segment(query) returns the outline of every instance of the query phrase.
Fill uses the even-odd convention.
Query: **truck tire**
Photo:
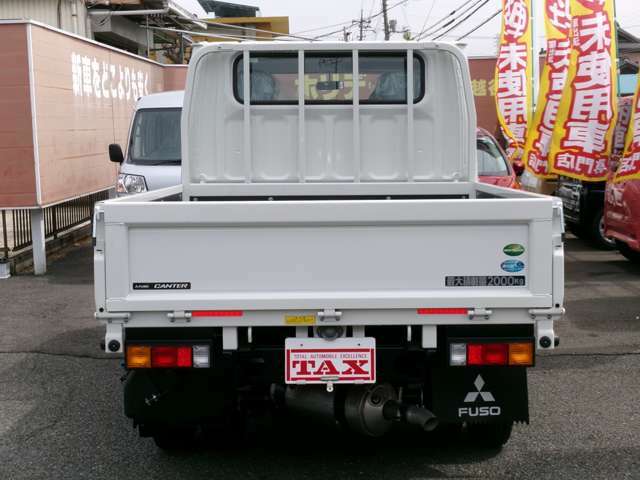
[[[616,248],[616,245],[614,240],[604,235],[604,209],[600,208],[594,215],[587,226],[587,232],[593,245],[602,250],[612,250]]]
[[[616,240],[616,245],[620,253],[626,258],[633,263],[640,264],[640,251],[632,250],[626,243]]]
[[[194,427],[187,426],[183,427],[173,427],[164,426],[160,427],[155,427],[152,436],[156,446],[165,451],[170,452],[186,451],[192,449],[195,445],[197,429]]]
[[[513,422],[502,422],[498,423],[478,424],[467,424],[467,433],[473,445],[490,448],[500,448],[508,442],[512,431]]]

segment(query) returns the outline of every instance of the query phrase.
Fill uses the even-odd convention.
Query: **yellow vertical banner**
[[[614,182],[620,182],[628,180],[635,180],[640,179],[640,82],[639,80],[631,108],[631,116],[626,135],[624,152],[621,160],[614,177]]]
[[[531,0],[502,0],[502,27],[495,73],[495,95],[498,119],[509,143],[507,151],[511,159],[518,159],[522,157],[528,126],[532,112],[532,102],[531,81],[533,68],[532,55]]]
[[[587,181],[603,181],[607,179],[609,160],[612,148],[617,108],[617,83],[616,34],[614,22],[614,0],[571,0],[570,9],[572,20],[572,49],[566,83],[558,111],[549,154],[549,166],[552,173]]]
[[[529,127],[523,157],[526,168],[534,175],[541,178],[552,178],[556,176],[549,171],[548,162],[548,156],[557,115],[566,81],[571,53],[571,20],[569,0],[544,0],[544,12],[547,53],[540,81],[540,87],[537,106],[532,122]]]

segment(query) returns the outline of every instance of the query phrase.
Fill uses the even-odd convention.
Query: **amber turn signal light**
[[[128,346],[127,349],[126,360],[127,368],[151,368],[151,348],[148,346]]]
[[[509,343],[509,365],[520,366],[529,366],[533,365],[533,343],[529,342],[522,343]]]

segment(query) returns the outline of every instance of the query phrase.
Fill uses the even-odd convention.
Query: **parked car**
[[[640,263],[640,180],[631,180],[618,183],[607,182],[605,204],[605,234],[613,239],[621,254],[633,262]]]
[[[558,179],[556,195],[563,200],[565,223],[569,230],[577,236],[590,240],[594,246],[603,249],[614,249],[616,245],[615,239],[606,235],[604,218],[605,206],[605,193],[607,182],[588,182],[561,176]],[[624,147],[624,139],[630,116],[632,97],[622,97],[619,102],[619,113],[614,136],[613,157],[621,154]]]
[[[512,165],[509,161],[505,152],[494,137],[486,129],[478,128],[476,132],[478,171],[479,181],[485,183],[502,187],[519,189],[520,187],[517,177],[523,171],[517,172],[516,169],[522,167],[522,164]]]
[[[606,236],[604,224],[604,199],[606,182],[588,182],[561,176],[558,180],[556,195],[563,200],[565,224],[570,232],[579,237],[587,239],[595,246],[602,249],[615,249],[615,241]]]
[[[184,91],[171,91],[141,97],[136,105],[129,135],[128,147],[125,154],[121,146],[117,144],[109,145],[109,153],[111,161],[119,163],[120,167],[116,185],[116,196],[123,196],[178,185],[181,180],[181,148],[180,131],[182,106],[184,95]]]

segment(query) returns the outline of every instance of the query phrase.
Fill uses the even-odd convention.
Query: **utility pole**
[[[537,32],[535,18],[536,13],[535,8],[535,2],[531,2],[530,23],[532,43],[531,44],[532,48],[531,57],[533,63],[532,66],[532,75],[530,117],[531,119],[537,107],[538,95],[540,84],[540,79],[539,40],[536,34]]]
[[[364,26],[363,9],[361,9],[361,14],[359,24],[359,41],[363,41],[364,35]]]
[[[383,13],[385,41],[386,41],[390,40],[390,27],[389,27],[387,0],[382,0],[382,7]]]
[[[343,31],[344,41],[347,42],[349,41],[349,39],[351,32],[348,32],[346,27],[343,27]]]

